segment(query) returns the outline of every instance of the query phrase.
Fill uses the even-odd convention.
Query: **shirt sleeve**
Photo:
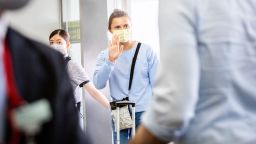
[[[83,69],[82,65],[72,60],[70,60],[67,66],[68,66],[69,75],[72,82],[73,83],[77,86],[84,87],[82,86],[90,81],[89,78],[88,74],[86,73],[84,67]]]
[[[147,129],[160,139],[167,141],[171,141],[180,136],[185,132],[190,120],[194,115],[195,106],[198,98],[199,68],[199,63],[197,50],[196,33],[194,27],[195,23],[194,8],[193,6],[195,2],[192,0],[161,0],[159,3],[160,45],[160,61],[153,90],[153,95],[150,107],[143,117],[143,123]]]
[[[157,68],[159,61],[159,59],[156,52],[151,48],[150,47],[147,53],[147,56],[149,68],[149,79],[151,87],[153,87],[156,73]]]
[[[98,56],[96,60],[96,66],[93,77],[93,82],[94,84],[97,89],[101,89],[105,87],[112,71],[114,68],[114,63],[110,62],[107,57],[108,55],[107,51],[102,51]]]

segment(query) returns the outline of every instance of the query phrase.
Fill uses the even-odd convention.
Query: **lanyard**
[[[9,144],[18,144],[20,140],[20,135],[19,131],[15,128],[13,124],[13,120],[11,115],[12,110],[20,106],[24,103],[24,101],[21,96],[20,96],[17,88],[15,84],[13,69],[11,58],[10,50],[8,46],[7,41],[5,41],[4,44],[4,50],[3,54],[4,60],[4,68],[6,80],[7,96],[8,103],[7,106],[7,118],[8,122],[10,125],[10,133],[11,135]]]

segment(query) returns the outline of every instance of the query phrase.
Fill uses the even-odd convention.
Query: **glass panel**
[[[159,53],[159,41],[158,22],[158,0],[131,0],[130,15],[132,20],[133,26],[133,37],[134,39],[145,43],[149,45],[158,53]]]
[[[80,17],[79,4],[79,0],[62,0],[62,28],[69,32],[70,36],[71,43],[71,47],[69,50],[69,54],[73,60],[78,62],[81,63],[81,53],[80,34]]]
[[[159,42],[158,21],[158,0],[109,0],[108,3],[108,17],[112,13],[115,8],[121,9],[126,11],[130,16],[132,21],[133,35],[133,39],[149,45],[159,54]]]
[[[72,59],[72,60],[77,62],[81,64],[81,42],[80,23],[80,11],[79,6],[80,8],[79,1],[80,0],[61,0],[62,12],[62,29],[65,29],[70,35],[71,48],[68,51],[69,55]],[[80,113],[81,115],[84,119],[81,119],[80,122],[82,129],[85,129],[85,107],[84,97],[83,95],[81,102],[81,108]],[[82,95],[82,89],[79,87],[78,86],[75,90],[74,94],[77,95]]]

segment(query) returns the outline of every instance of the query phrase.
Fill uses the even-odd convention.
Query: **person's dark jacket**
[[[7,36],[6,38],[8,46],[10,50],[14,74],[15,80],[16,85],[20,94],[26,101],[30,103],[39,99],[46,98],[50,103],[53,116],[50,122],[45,123],[42,127],[41,132],[36,135],[36,144],[71,144],[84,143],[84,135],[79,125],[78,114],[75,105],[72,87],[71,86],[68,75],[65,69],[64,59],[62,55],[45,45],[27,38],[21,34],[17,32],[11,28],[8,28]]]

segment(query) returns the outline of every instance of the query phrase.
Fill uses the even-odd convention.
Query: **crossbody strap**
[[[132,83],[134,70],[135,65],[137,57],[141,44],[140,41],[137,45],[136,49],[132,62],[130,74],[129,85],[128,90],[130,91]],[[117,105],[116,103],[117,101],[112,101],[114,102],[110,102],[111,108],[112,110],[116,109]],[[123,98],[121,101],[129,101],[128,95],[127,97]],[[129,111],[131,110],[129,109],[128,109]],[[123,104],[126,105],[128,104]],[[119,101],[121,100],[117,100]]]
[[[137,45],[136,49],[132,62],[130,74],[129,85],[128,90],[130,91],[133,79],[134,69],[137,57],[141,44],[140,41]]]

